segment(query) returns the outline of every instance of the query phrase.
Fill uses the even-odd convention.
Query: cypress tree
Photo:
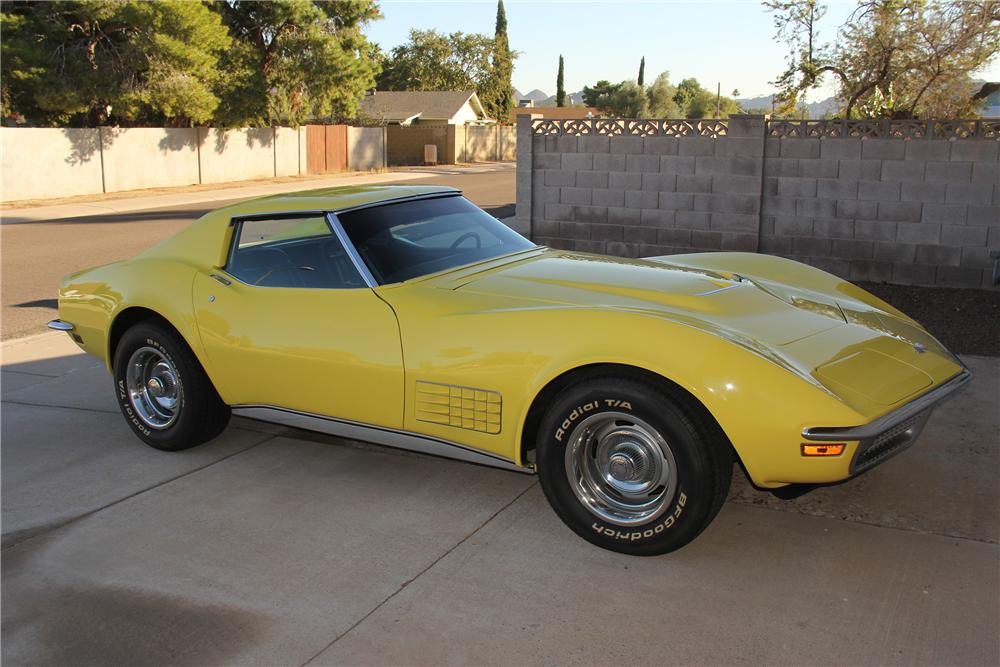
[[[557,89],[556,94],[556,107],[565,107],[566,96],[564,86],[564,60],[562,55],[559,55],[559,61],[556,85]]]
[[[503,0],[498,0],[498,5],[496,18],[495,39],[493,58],[493,84],[488,100],[483,100],[489,112],[496,120],[501,121],[508,116],[513,105],[513,89],[511,80],[513,67],[513,59],[509,46],[507,31],[507,20]]]
[[[638,75],[637,83],[639,87],[643,87],[644,83],[644,78],[645,60],[644,55],[641,59]]]

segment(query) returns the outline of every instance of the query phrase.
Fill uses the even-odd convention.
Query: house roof
[[[467,101],[479,117],[486,117],[475,91],[378,91],[364,97],[361,102],[360,109],[365,116],[382,119],[391,122],[399,122],[418,117],[424,120],[446,120],[455,116]]]

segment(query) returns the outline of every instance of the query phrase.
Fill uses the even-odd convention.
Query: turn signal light
[[[843,453],[846,444],[809,444],[803,443],[801,446],[802,456],[837,456]]]

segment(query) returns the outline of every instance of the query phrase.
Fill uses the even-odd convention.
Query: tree
[[[612,116],[628,118],[640,118],[648,116],[647,99],[642,88],[632,81],[623,81],[618,88],[608,99],[605,110]]]
[[[364,93],[374,87],[378,66],[373,47],[362,33],[363,26],[381,17],[376,3],[371,0],[342,0],[331,2],[315,2],[308,0],[287,0],[283,2],[258,2],[251,0],[230,0],[211,5],[220,11],[236,40],[234,47],[227,52],[224,64],[227,74],[220,87],[222,101],[218,121],[232,125],[268,125],[280,122],[297,125],[313,118],[341,118],[354,116]]]
[[[787,68],[772,84],[778,86],[781,91],[775,98],[775,112],[782,114],[794,113],[803,91],[818,85],[822,66],[827,57],[827,49],[818,42],[818,23],[826,13],[826,9],[815,0],[768,0],[763,3],[768,11],[774,13],[775,37],[788,45]]]
[[[669,82],[669,72],[662,72],[646,90],[648,113],[651,117],[660,118],[678,118],[682,112],[675,100],[677,89]]]
[[[705,90],[695,78],[687,78],[678,84],[674,100],[682,111],[685,117],[690,119],[699,118],[723,118],[735,113],[739,113],[739,107],[733,99],[723,96],[718,99],[719,111],[716,115],[717,95],[711,91]]]
[[[494,40],[486,35],[457,32],[445,35],[434,30],[411,30],[409,42],[393,49],[390,56],[383,60],[381,73],[377,80],[378,90],[475,90],[482,97],[491,84],[492,70],[490,59],[492,54]]]
[[[644,55],[641,59],[637,80],[637,83],[640,88],[644,86],[644,80],[645,60]]]
[[[4,3],[2,10],[2,59],[3,115],[20,114],[39,124],[61,125],[146,124],[180,126],[209,121],[220,102],[213,89],[219,79],[219,57],[232,43],[218,15],[200,3],[171,0],[156,2],[91,0],[87,1]]]
[[[977,104],[972,98],[975,89],[970,76],[1000,52],[1000,3],[995,0],[948,1],[929,3],[922,0],[863,0],[840,29],[835,44],[819,43],[813,17],[822,15],[822,8],[813,0],[793,0],[785,2],[768,2],[764,5],[774,14],[777,37],[789,44],[789,68],[774,82],[781,87],[782,110],[795,107],[807,91],[821,85],[825,74],[836,77],[844,117],[863,115],[899,118],[929,117],[950,118],[974,114]]]
[[[612,84],[606,80],[600,80],[592,87],[584,86],[582,92],[582,98],[585,105],[590,107],[594,107],[600,109],[605,109],[609,98],[619,89],[621,84]]]
[[[559,60],[556,84],[556,107],[565,107],[566,95],[564,85],[564,60],[562,55],[560,53]]]
[[[492,74],[485,89],[480,95],[480,99],[488,116],[498,120],[507,118],[514,103],[512,81],[513,61],[516,54],[510,50],[507,32],[507,22],[503,0],[498,0],[494,41],[491,66]]]

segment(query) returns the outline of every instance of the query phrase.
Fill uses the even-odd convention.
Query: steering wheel
[[[470,231],[457,238],[450,246],[450,250],[455,250],[467,239],[472,238],[476,241],[475,249],[482,249],[482,242],[481,238],[477,232],[472,232]]]

